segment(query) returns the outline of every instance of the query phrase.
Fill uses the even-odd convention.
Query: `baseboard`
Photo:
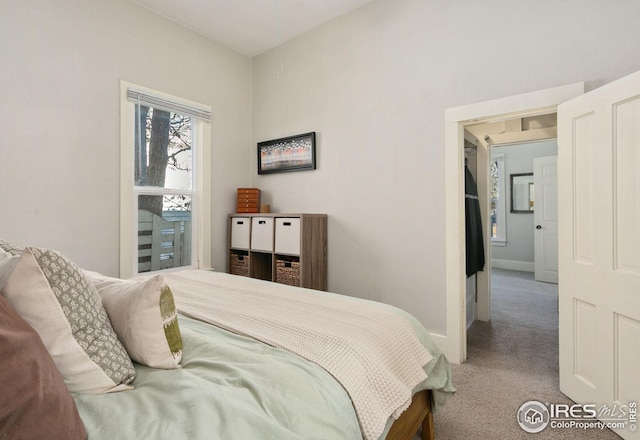
[[[491,267],[493,268],[513,270],[531,272],[535,272],[535,263],[531,262],[512,260],[491,259]]]

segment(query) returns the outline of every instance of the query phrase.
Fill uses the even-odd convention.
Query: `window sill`
[[[491,245],[494,246],[496,246],[505,247],[507,242],[504,240],[492,239],[491,241]]]

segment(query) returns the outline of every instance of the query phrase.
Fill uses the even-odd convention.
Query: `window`
[[[490,224],[491,228],[490,233],[491,241],[492,245],[506,246],[506,217],[505,184],[504,153],[492,153],[490,165],[490,195],[491,199],[490,210]]]
[[[121,82],[121,255],[120,276],[125,278],[139,273],[183,267],[210,267],[210,146],[210,110],[204,106],[135,85]]]

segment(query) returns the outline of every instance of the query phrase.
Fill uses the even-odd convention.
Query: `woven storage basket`
[[[230,258],[230,269],[229,273],[236,275],[249,276],[249,257],[247,253],[231,253]]]
[[[289,259],[276,259],[276,282],[289,285],[296,286],[300,286],[300,264],[299,260]]]

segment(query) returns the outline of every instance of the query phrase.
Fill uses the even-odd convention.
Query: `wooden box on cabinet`
[[[252,277],[292,285],[319,290],[327,290],[327,214],[288,214],[276,213],[264,214],[238,213],[229,215],[228,240],[228,272]],[[238,255],[249,255],[243,261],[248,259],[248,268],[239,270]]]
[[[261,191],[257,188],[237,188],[237,206],[236,211],[239,213],[258,213],[260,210],[260,197]]]

